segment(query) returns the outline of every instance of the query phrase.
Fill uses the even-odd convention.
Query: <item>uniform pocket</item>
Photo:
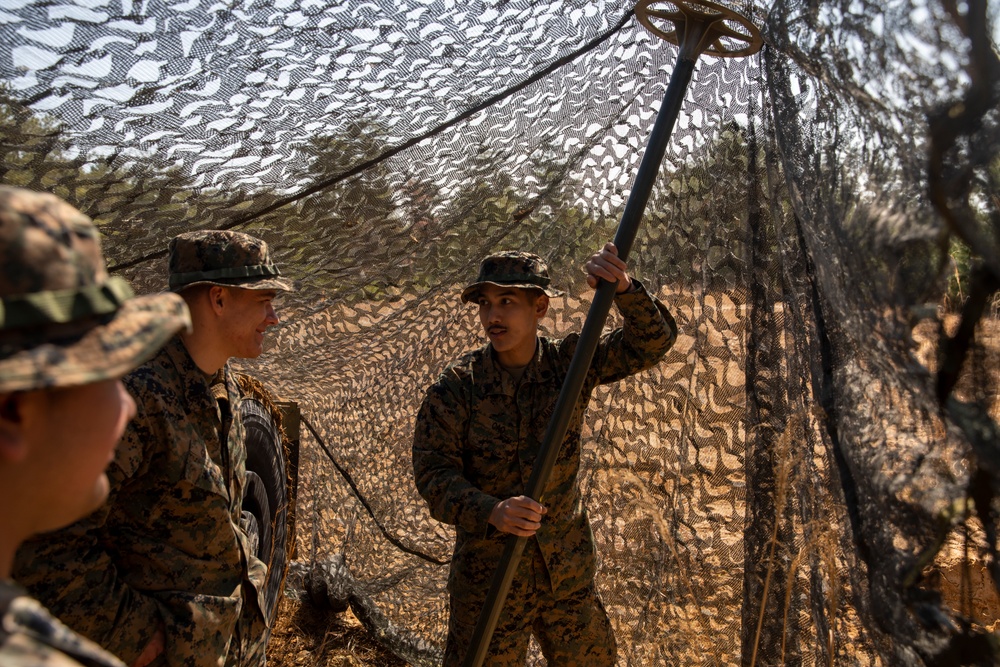
[[[192,486],[205,492],[217,494],[227,498],[229,494],[222,465],[221,447],[216,437],[211,443],[199,437],[188,439],[189,446],[183,469],[183,480]]]

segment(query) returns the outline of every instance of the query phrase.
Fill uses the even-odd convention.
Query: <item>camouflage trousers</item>
[[[265,667],[266,663],[265,651],[270,632],[266,627],[256,603],[244,599],[224,661],[220,655],[217,663],[226,667]],[[161,654],[146,667],[165,667],[169,664],[187,663],[185,656],[171,655],[168,661],[170,646],[166,646],[166,652]],[[250,585],[244,583],[244,592]]]
[[[256,593],[251,585],[244,581],[243,588],[243,605],[237,621],[235,630],[225,664],[226,667],[266,667],[266,646],[271,632],[265,625],[262,614],[256,601]]]
[[[493,635],[484,665],[491,667],[512,667],[524,665],[530,636],[535,636],[550,667],[614,667],[616,660],[616,642],[606,611],[592,583],[583,589],[565,597],[554,598],[544,562],[535,541],[531,540],[526,547]],[[448,634],[444,662],[444,667],[458,667],[462,663],[474,632],[491,581],[487,580],[475,593],[467,597],[451,596]]]

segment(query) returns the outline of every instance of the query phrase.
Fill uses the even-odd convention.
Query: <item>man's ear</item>
[[[21,461],[27,454],[27,444],[23,435],[22,421],[22,403],[25,398],[24,394],[12,393],[0,394],[0,464]]]
[[[209,305],[217,315],[221,315],[229,295],[224,287],[216,285],[211,285],[208,293]]]
[[[549,296],[543,293],[536,298],[535,305],[536,318],[540,319],[543,318],[547,313],[549,306]]]

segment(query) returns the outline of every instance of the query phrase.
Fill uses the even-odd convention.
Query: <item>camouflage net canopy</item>
[[[995,592],[1000,476],[997,397],[1000,337],[994,294],[1000,282],[1000,137],[996,8],[981,0],[780,0],[731,6],[761,27],[766,46],[753,58],[699,60],[630,261],[633,272],[673,309],[681,331],[677,345],[657,368],[597,391],[586,422],[581,482],[599,547],[598,585],[618,636],[620,664],[986,664],[998,659],[986,627],[998,619],[978,603]],[[555,300],[545,333],[556,337],[582,326],[590,299],[580,267],[614,233],[678,51],[640,27],[630,3],[526,0],[284,0],[268,1],[6,0],[0,4],[0,176],[3,182],[56,193],[94,217],[104,233],[111,267],[145,293],[165,288],[165,244],[177,232],[202,228],[235,228],[266,238],[299,290],[279,302],[282,320],[260,361],[240,364],[283,399],[299,402],[303,418],[297,514],[298,560],[304,566],[338,563],[399,635],[425,641],[407,659],[430,664],[443,646],[452,528],[432,521],[412,482],[410,447],[414,416],[425,389],[450,360],[483,342],[473,308],[460,305],[459,292],[489,251],[521,247],[545,256],[566,296]]]

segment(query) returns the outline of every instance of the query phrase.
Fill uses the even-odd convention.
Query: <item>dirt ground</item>
[[[267,656],[268,664],[272,667],[404,667],[406,663],[395,657],[374,640],[350,611],[336,612],[329,609],[319,609],[306,601],[301,602],[285,598],[281,602],[275,627],[268,645]]]
[[[935,588],[941,592],[944,601],[950,608],[959,612],[974,622],[993,632],[1000,630],[1000,599],[986,565],[979,559],[972,557],[965,559],[961,555],[944,553],[938,560],[935,568],[929,573]]]
[[[969,519],[968,524],[968,545],[962,529],[953,531],[939,553],[932,567],[927,570],[928,583],[940,592],[946,605],[993,632],[1000,630],[1000,598],[982,556],[986,548],[986,538],[978,519]],[[1000,396],[997,392],[997,383],[992,383],[988,386],[976,386],[976,377],[967,373],[962,378],[956,392],[964,400],[974,400],[985,403],[993,419],[1000,419]],[[914,328],[915,356],[933,372],[936,368],[934,357],[938,343],[938,333],[934,320],[926,320]],[[984,350],[985,357],[977,360],[988,368],[1000,368],[1000,321],[991,319],[981,323],[977,333],[977,340]],[[954,335],[959,323],[959,316],[947,314],[944,318],[944,327],[949,335]]]

